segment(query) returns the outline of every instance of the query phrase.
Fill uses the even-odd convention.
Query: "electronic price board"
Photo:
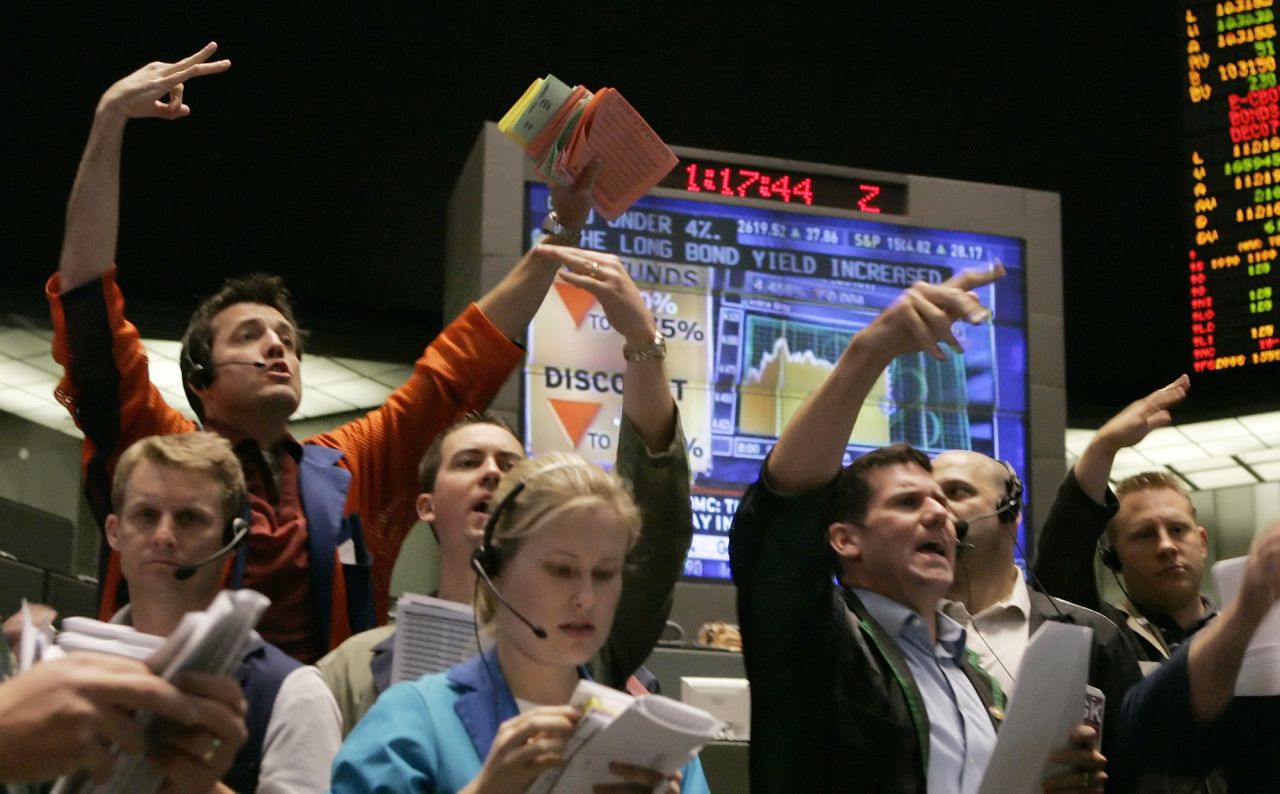
[[[1182,8],[1185,25],[1186,82],[1184,86],[1185,164],[1190,178],[1186,201],[1189,243],[1187,260],[1190,367],[1196,374],[1274,366],[1280,362],[1280,338],[1275,334],[1277,316],[1275,306],[1280,249],[1280,88],[1277,84],[1276,25],[1274,0],[1237,0],[1233,2],[1189,3]]]
[[[619,255],[639,287],[668,345],[667,370],[680,411],[693,472],[695,538],[684,567],[687,578],[728,579],[727,535],[740,495],[758,476],[761,463],[802,401],[828,375],[850,338],[915,281],[941,283],[960,269],[1003,263],[1009,275],[978,293],[995,314],[992,322],[976,327],[961,323],[954,328],[966,351],[940,362],[923,353],[898,357],[877,382],[848,441],[846,461],[873,448],[903,440],[931,454],[950,449],[971,449],[1007,459],[1018,472],[1027,471],[1028,359],[1024,240],[1012,237],[907,225],[883,217],[906,212],[907,185],[859,178],[841,179],[814,173],[684,158],[664,184],[612,222],[593,214],[583,234],[582,248]],[[592,295],[565,283],[556,284],[531,325],[522,386],[525,442],[530,451],[572,450],[605,467],[614,463],[622,398],[622,342]],[[550,197],[545,184],[525,182],[524,240],[537,241]],[[827,215],[795,210],[800,205],[833,207]]]

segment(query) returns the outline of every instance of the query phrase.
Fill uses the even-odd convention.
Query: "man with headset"
[[[1152,430],[1172,424],[1170,410],[1185,398],[1190,382],[1186,375],[1125,407],[1099,429],[1060,487],[1038,539],[1034,571],[1047,592],[1103,613],[1128,637],[1144,675],[1150,675],[1218,614],[1216,606],[1199,590],[1208,553],[1206,530],[1199,524],[1189,496],[1171,475],[1151,471],[1127,478],[1112,492],[1107,483],[1118,451],[1140,443]],[[1149,762],[1160,754],[1139,751],[1122,753],[1142,776],[1138,785],[1173,792],[1216,792],[1226,790],[1220,773],[1155,766]],[[1102,601],[1096,576],[1095,557],[1110,571],[1125,594],[1116,604]],[[1139,719],[1126,719],[1124,742],[1152,733],[1152,726]],[[1122,704],[1108,701],[1108,715],[1114,714]]]
[[[115,508],[105,521],[106,541],[119,555],[121,569],[131,591],[131,602],[114,615],[111,622],[129,625],[141,633],[163,637],[175,630],[185,613],[206,609],[221,589],[225,568],[233,566],[226,549],[247,534],[247,523],[240,517],[247,509],[246,483],[229,441],[212,433],[199,432],[146,437],[131,445],[120,458],[111,491]],[[235,791],[312,792],[328,789],[330,764],[341,742],[340,717],[336,704],[314,667],[304,666],[255,634],[253,643],[233,675],[244,689],[248,737],[222,782]],[[221,752],[221,740],[184,748],[197,760]]]
[[[1127,478],[1112,492],[1107,483],[1118,451],[1141,442],[1151,430],[1171,424],[1169,409],[1185,398],[1190,382],[1184,374],[1172,383],[1127,406],[1099,429],[1061,486],[1039,537],[1034,570],[1048,593],[1098,610],[1130,634],[1145,671],[1151,670],[1218,613],[1214,604],[1199,591],[1208,553],[1207,531],[1198,523],[1194,506],[1176,478],[1161,472],[1147,472]],[[1095,556],[1118,578],[1126,596],[1114,604],[1102,602],[1093,564]]]
[[[1088,681],[1105,695],[1102,738],[1103,753],[1110,761],[1108,791],[1118,791],[1126,788],[1116,762],[1123,760],[1116,751],[1120,708],[1125,692],[1142,677],[1130,639],[1100,613],[1047,595],[1029,586],[1015,560],[1015,551],[1021,551],[1016,537],[1023,510],[1023,483],[1009,464],[977,452],[956,450],[942,453],[933,460],[933,475],[954,513],[968,529],[959,548],[954,580],[941,610],[966,628],[966,646],[1009,695],[1013,692],[1022,659],[1031,637],[1045,620],[1092,627],[1093,640]]]
[[[512,340],[524,332],[561,266],[589,273],[590,263],[572,246],[589,213],[590,171],[572,188],[552,187],[557,211],[548,215],[543,243],[532,248],[495,287],[459,315],[427,346],[408,379],[377,409],[327,433],[299,441],[289,435],[288,422],[301,403],[303,338],[281,279],[260,274],[231,280],[196,309],[184,336],[181,363],[183,389],[202,426],[231,440],[247,476],[251,504],[250,533],[240,552],[245,562],[243,583],[272,599],[258,630],[292,657],[311,663],[352,634],[386,621],[390,575],[401,544],[414,522],[415,465],[434,436],[465,412],[488,404],[524,354]],[[182,61],[148,64],[111,85],[100,99],[67,207],[65,234],[58,271],[45,286],[54,328],[53,355],[66,369],[56,393],[84,432],[83,473],[89,505],[100,522],[111,509],[106,495],[117,457],[132,442],[147,435],[189,432],[198,426],[169,405],[153,381],[137,328],[128,321],[114,263],[119,213],[121,153],[126,125],[133,118],[183,119],[192,111],[183,101],[185,83],[230,69],[229,60],[211,61],[217,46],[213,42]],[[104,548],[100,561],[101,618],[128,602],[117,555]]]

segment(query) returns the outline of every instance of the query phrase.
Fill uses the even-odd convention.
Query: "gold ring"
[[[222,744],[221,738],[215,737],[212,740],[210,745],[202,755],[200,760],[204,763],[209,763],[213,758],[215,754],[220,748]]]
[[[599,279],[599,263],[593,260],[591,263],[591,271],[590,275],[592,278]]]

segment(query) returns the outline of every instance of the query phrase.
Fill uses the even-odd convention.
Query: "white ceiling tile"
[[[371,408],[381,405],[386,399],[392,390],[387,386],[365,379],[357,379],[344,382],[328,384],[323,387],[322,391],[331,396],[349,403],[358,408]]]
[[[1196,459],[1189,459],[1176,464],[1175,468],[1180,472],[1188,473],[1234,467],[1239,464],[1230,456],[1220,456],[1210,457],[1206,456]]]
[[[337,357],[333,357],[332,360],[362,375],[369,377],[377,376],[392,370],[405,366],[403,362],[394,362],[374,361]]]
[[[375,375],[369,376],[374,380],[392,388],[397,388],[407,381],[409,377],[413,374],[414,367],[410,366],[398,366],[384,371]]]
[[[311,386],[321,386],[331,383],[344,381],[353,379],[357,373],[333,359],[322,356],[305,356],[301,364],[301,371],[303,379],[304,389]]]
[[[181,358],[181,341],[146,338],[141,340],[149,357],[154,360],[158,358],[177,361]]]
[[[1263,450],[1267,448],[1265,444],[1252,434],[1242,436],[1228,437],[1219,439],[1200,442],[1200,446],[1210,455],[1219,456],[1236,455],[1258,450]]]
[[[1202,449],[1194,444],[1185,443],[1177,446],[1163,446],[1150,449],[1139,449],[1145,457],[1155,463],[1163,465],[1175,465],[1187,461],[1193,461],[1208,457]]]
[[[14,358],[24,358],[39,353],[49,354],[50,349],[50,341],[26,329],[10,327],[2,327],[0,331],[0,355],[8,356]]]
[[[1144,440],[1136,446],[1140,450],[1151,449],[1168,446],[1176,446],[1188,444],[1188,439],[1175,427],[1171,426],[1157,429],[1150,432]]]
[[[301,403],[293,418],[302,418],[322,416],[352,411],[358,407],[350,403],[332,396],[316,388],[304,390]]]
[[[1280,461],[1280,448],[1269,448],[1267,449],[1245,452],[1237,456],[1244,462],[1250,464],[1276,461]]]
[[[46,383],[51,381],[56,382],[49,373],[26,363],[22,361],[5,359],[0,361],[0,386],[12,387]]]
[[[1258,481],[1252,474],[1240,466],[1236,465],[1226,468],[1191,473],[1187,473],[1186,477],[1198,490],[1204,490],[1253,484]]]
[[[1255,473],[1266,481],[1273,482],[1280,481],[1280,461],[1272,461],[1251,466]]]
[[[1226,419],[1178,425],[1178,429],[1195,443],[1202,443],[1219,439],[1241,437],[1250,435],[1249,430],[1235,419]]]
[[[53,401],[51,397],[47,400],[17,388],[0,388],[0,410],[21,415],[26,411],[48,407]]]
[[[1267,412],[1269,413],[1257,414],[1240,417],[1239,422],[1253,433],[1261,438],[1271,446],[1280,446],[1280,412]]]
[[[63,367],[53,359],[50,353],[47,350],[45,353],[33,355],[22,359],[23,363],[50,374],[54,375],[60,379],[63,373]]]
[[[149,367],[149,375],[152,383],[162,390],[175,390],[182,394],[182,377],[179,365],[174,361],[152,358]]]

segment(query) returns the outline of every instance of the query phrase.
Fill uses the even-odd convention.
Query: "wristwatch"
[[[624,342],[623,349],[624,359],[629,362],[633,362],[664,359],[667,354],[666,338],[659,330],[651,342],[641,345],[633,346]]]
[[[581,230],[572,229],[562,223],[553,209],[545,217],[541,226],[542,232],[570,246],[577,246],[581,236]]]

